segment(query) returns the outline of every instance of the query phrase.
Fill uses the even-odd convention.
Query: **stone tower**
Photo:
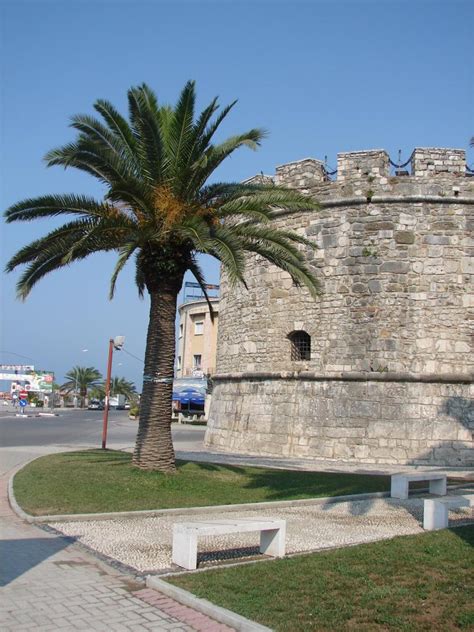
[[[343,153],[338,156],[337,181],[330,181],[321,160],[307,159],[277,167],[273,182],[302,190],[320,201],[320,210],[288,214],[281,210],[275,220],[278,226],[292,229],[313,239],[319,248],[306,254],[321,282],[322,294],[315,301],[304,288],[295,288],[289,276],[257,256],[248,257],[247,287],[230,287],[224,275],[221,281],[220,322],[216,373],[206,441],[213,448],[252,454],[336,459],[351,462],[474,466],[474,178],[468,177],[464,150],[416,148],[412,154],[411,171],[391,177],[388,153],[382,150]]]

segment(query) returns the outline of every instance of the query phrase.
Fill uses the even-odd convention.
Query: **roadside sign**
[[[29,398],[28,397],[28,392],[24,390],[22,391],[20,391],[19,395],[21,400]]]
[[[26,399],[20,399],[19,402],[20,407],[24,407],[28,404],[27,403]]]

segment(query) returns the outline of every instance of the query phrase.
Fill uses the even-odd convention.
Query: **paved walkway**
[[[7,500],[8,474],[0,477],[0,515],[1,527],[0,550],[0,619],[3,632],[17,632],[31,630],[42,632],[50,631],[99,630],[119,632],[128,630],[139,631],[181,631],[232,632],[230,627],[220,624],[156,591],[145,588],[143,583],[104,564],[75,544],[73,538],[65,538],[52,535],[39,528],[22,522],[12,511]]]
[[[265,467],[281,469],[341,473],[390,475],[394,473],[423,471],[439,471],[448,473],[452,477],[474,480],[474,467],[453,467],[426,465],[410,465],[357,463],[313,458],[259,456],[222,452],[209,451],[204,447],[199,449],[194,445],[190,451],[176,451],[176,458],[196,461],[248,466]],[[133,448],[125,448],[131,452]]]
[[[70,537],[75,537],[92,549],[145,573],[173,571],[171,543],[173,523],[226,519],[281,519],[286,521],[286,553],[293,554],[370,542],[402,535],[423,533],[423,497],[412,497],[405,501],[389,498],[374,498],[341,502],[327,502],[284,506],[254,507],[250,504],[235,511],[223,510],[210,513],[205,511],[190,514],[185,511],[169,514],[159,514],[151,517],[115,518],[105,520],[67,521],[51,523],[53,528]],[[214,564],[218,561],[258,555],[258,533],[239,533],[233,535],[200,537],[198,541],[199,563]],[[474,523],[472,510],[468,508],[450,512],[450,526],[467,523]],[[466,488],[455,493],[474,493],[474,488]]]

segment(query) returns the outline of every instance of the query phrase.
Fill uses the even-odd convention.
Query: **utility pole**
[[[102,449],[106,449],[107,434],[110,392],[110,386],[112,366],[113,350],[121,350],[125,340],[124,336],[116,336],[115,339],[110,339],[109,344],[107,372],[105,387],[105,396],[103,420],[102,443]]]

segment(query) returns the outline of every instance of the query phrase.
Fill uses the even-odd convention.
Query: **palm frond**
[[[252,129],[245,133],[231,137],[219,145],[209,147],[204,153],[206,159],[204,163],[200,164],[195,168],[194,173],[188,185],[187,190],[188,195],[192,192],[198,192],[204,185],[208,179],[221,163],[239,148],[245,146],[255,150],[260,144],[262,139],[266,136],[266,132],[261,129]]]
[[[146,283],[145,276],[142,263],[142,253],[138,252],[136,256],[135,265],[135,281],[138,291],[139,297],[142,298],[144,297],[144,292],[146,287]]]
[[[111,278],[109,294],[109,299],[112,300],[114,296],[117,278],[120,273],[137,247],[136,242],[132,242],[119,249],[119,256]]]
[[[137,154],[139,158],[142,176],[148,180],[151,185],[160,184],[163,178],[163,141],[160,126],[160,114],[156,97],[146,84],[128,90],[129,113],[133,132],[136,142]]]
[[[237,199],[240,197],[253,194],[254,192],[262,190],[262,185],[233,182],[217,182],[212,184],[203,186],[199,192],[199,199],[202,204],[210,204],[214,203],[222,205],[227,201],[233,199]]]
[[[206,150],[211,142],[212,138],[223,121],[239,100],[235,100],[232,102],[223,108],[223,109],[216,118],[206,129],[202,136],[199,146],[199,152],[203,154]]]
[[[66,168],[70,167],[74,167],[92,175],[105,184],[111,186],[117,182],[125,182],[132,177],[127,170],[122,161],[115,155],[99,144],[81,135],[76,142],[52,150],[46,154],[45,159],[48,166],[60,165]]]
[[[190,242],[193,249],[204,254],[208,254],[211,252],[213,245],[209,226],[203,218],[198,216],[191,216],[186,218],[185,218],[181,225],[175,228],[175,234],[182,243]]]
[[[90,162],[88,153],[81,150],[78,143],[74,142],[49,151],[44,157],[44,159],[48,167],[58,165],[65,168],[74,167],[91,175],[106,185],[110,184],[110,177],[108,170],[98,165],[96,161]]]
[[[114,211],[114,207],[106,203],[102,203],[90,197],[71,194],[58,194],[41,196],[24,200],[13,205],[5,211],[4,216],[7,223],[15,221],[29,221],[43,217],[53,217],[65,214],[75,214],[101,217],[108,215]]]
[[[46,254],[33,260],[26,269],[17,282],[17,297],[21,300],[25,300],[30,293],[32,289],[37,282],[51,272],[57,270],[66,265],[62,260],[61,255],[48,255]]]
[[[131,174],[136,175],[138,166],[135,155],[130,152],[128,142],[123,143],[123,137],[117,135],[112,132],[99,121],[90,115],[74,115],[71,120],[71,126],[81,133],[80,138],[91,141],[102,147],[115,155],[117,159],[122,160],[124,164],[129,170]]]
[[[120,249],[132,239],[136,232],[136,224],[125,215],[108,218],[102,218],[98,221],[94,222],[88,222],[84,219],[84,228],[82,236],[80,236],[64,255],[63,260],[66,264],[74,260],[81,259],[94,252],[115,250]]]
[[[258,254],[277,267],[289,273],[295,285],[300,286],[305,285],[308,289],[311,295],[315,298],[321,293],[319,281],[316,278],[303,259],[295,259],[287,249],[275,244],[271,246],[257,242],[248,242],[245,246],[246,251]]]
[[[19,281],[17,287],[19,297],[23,299],[29,294],[34,285],[50,271],[64,267],[74,261],[83,259],[95,252],[104,252],[117,249],[123,244],[130,232],[130,226],[125,221],[120,229],[116,220],[110,219],[87,217],[66,224],[52,231],[45,236],[20,249],[9,261],[6,266],[6,271],[11,273],[17,266],[29,264]]]
[[[199,265],[193,256],[190,264],[189,268],[198,283],[207,303],[209,310],[210,317],[212,322],[214,322],[215,316],[215,312],[207,291],[205,279],[202,271]]]
[[[232,230],[220,226],[214,228],[210,236],[210,242],[208,252],[216,257],[226,269],[229,279],[233,284],[239,282],[247,287],[244,277],[245,263],[245,255],[239,239],[233,235]]]
[[[172,180],[171,186],[176,194],[181,194],[182,178],[183,173],[185,173],[191,157],[195,137],[194,128],[194,119],[195,95],[194,82],[188,81],[183,89],[171,119],[167,135],[167,153],[169,157],[169,175]]]
[[[252,242],[256,242],[268,245],[278,245],[285,249],[296,259],[303,260],[303,255],[298,249],[294,242],[298,242],[293,233],[286,231],[286,232],[270,227],[263,226],[252,223],[244,225],[240,224],[231,227],[233,235],[243,239],[245,244]]]
[[[295,190],[282,187],[271,186],[255,185],[251,190],[239,192],[237,189],[232,196],[223,201],[219,206],[219,213],[221,209],[227,215],[232,213],[239,214],[247,207],[253,210],[260,208],[269,210],[286,209],[292,212],[302,210],[315,210],[319,208],[318,204],[314,199]]]
[[[111,103],[105,100],[100,99],[95,102],[94,107],[99,114],[103,117],[111,132],[118,138],[122,139],[123,148],[128,154],[130,158],[136,158],[136,145],[134,137],[129,125],[125,118],[121,116]]]
[[[52,231],[45,236],[30,243],[22,248],[10,259],[6,265],[6,271],[10,272],[20,265],[26,264],[46,255],[57,255],[63,258],[77,243],[84,235],[86,230],[89,230],[91,226],[94,222],[94,218],[86,218],[81,220],[77,220],[64,225]]]

